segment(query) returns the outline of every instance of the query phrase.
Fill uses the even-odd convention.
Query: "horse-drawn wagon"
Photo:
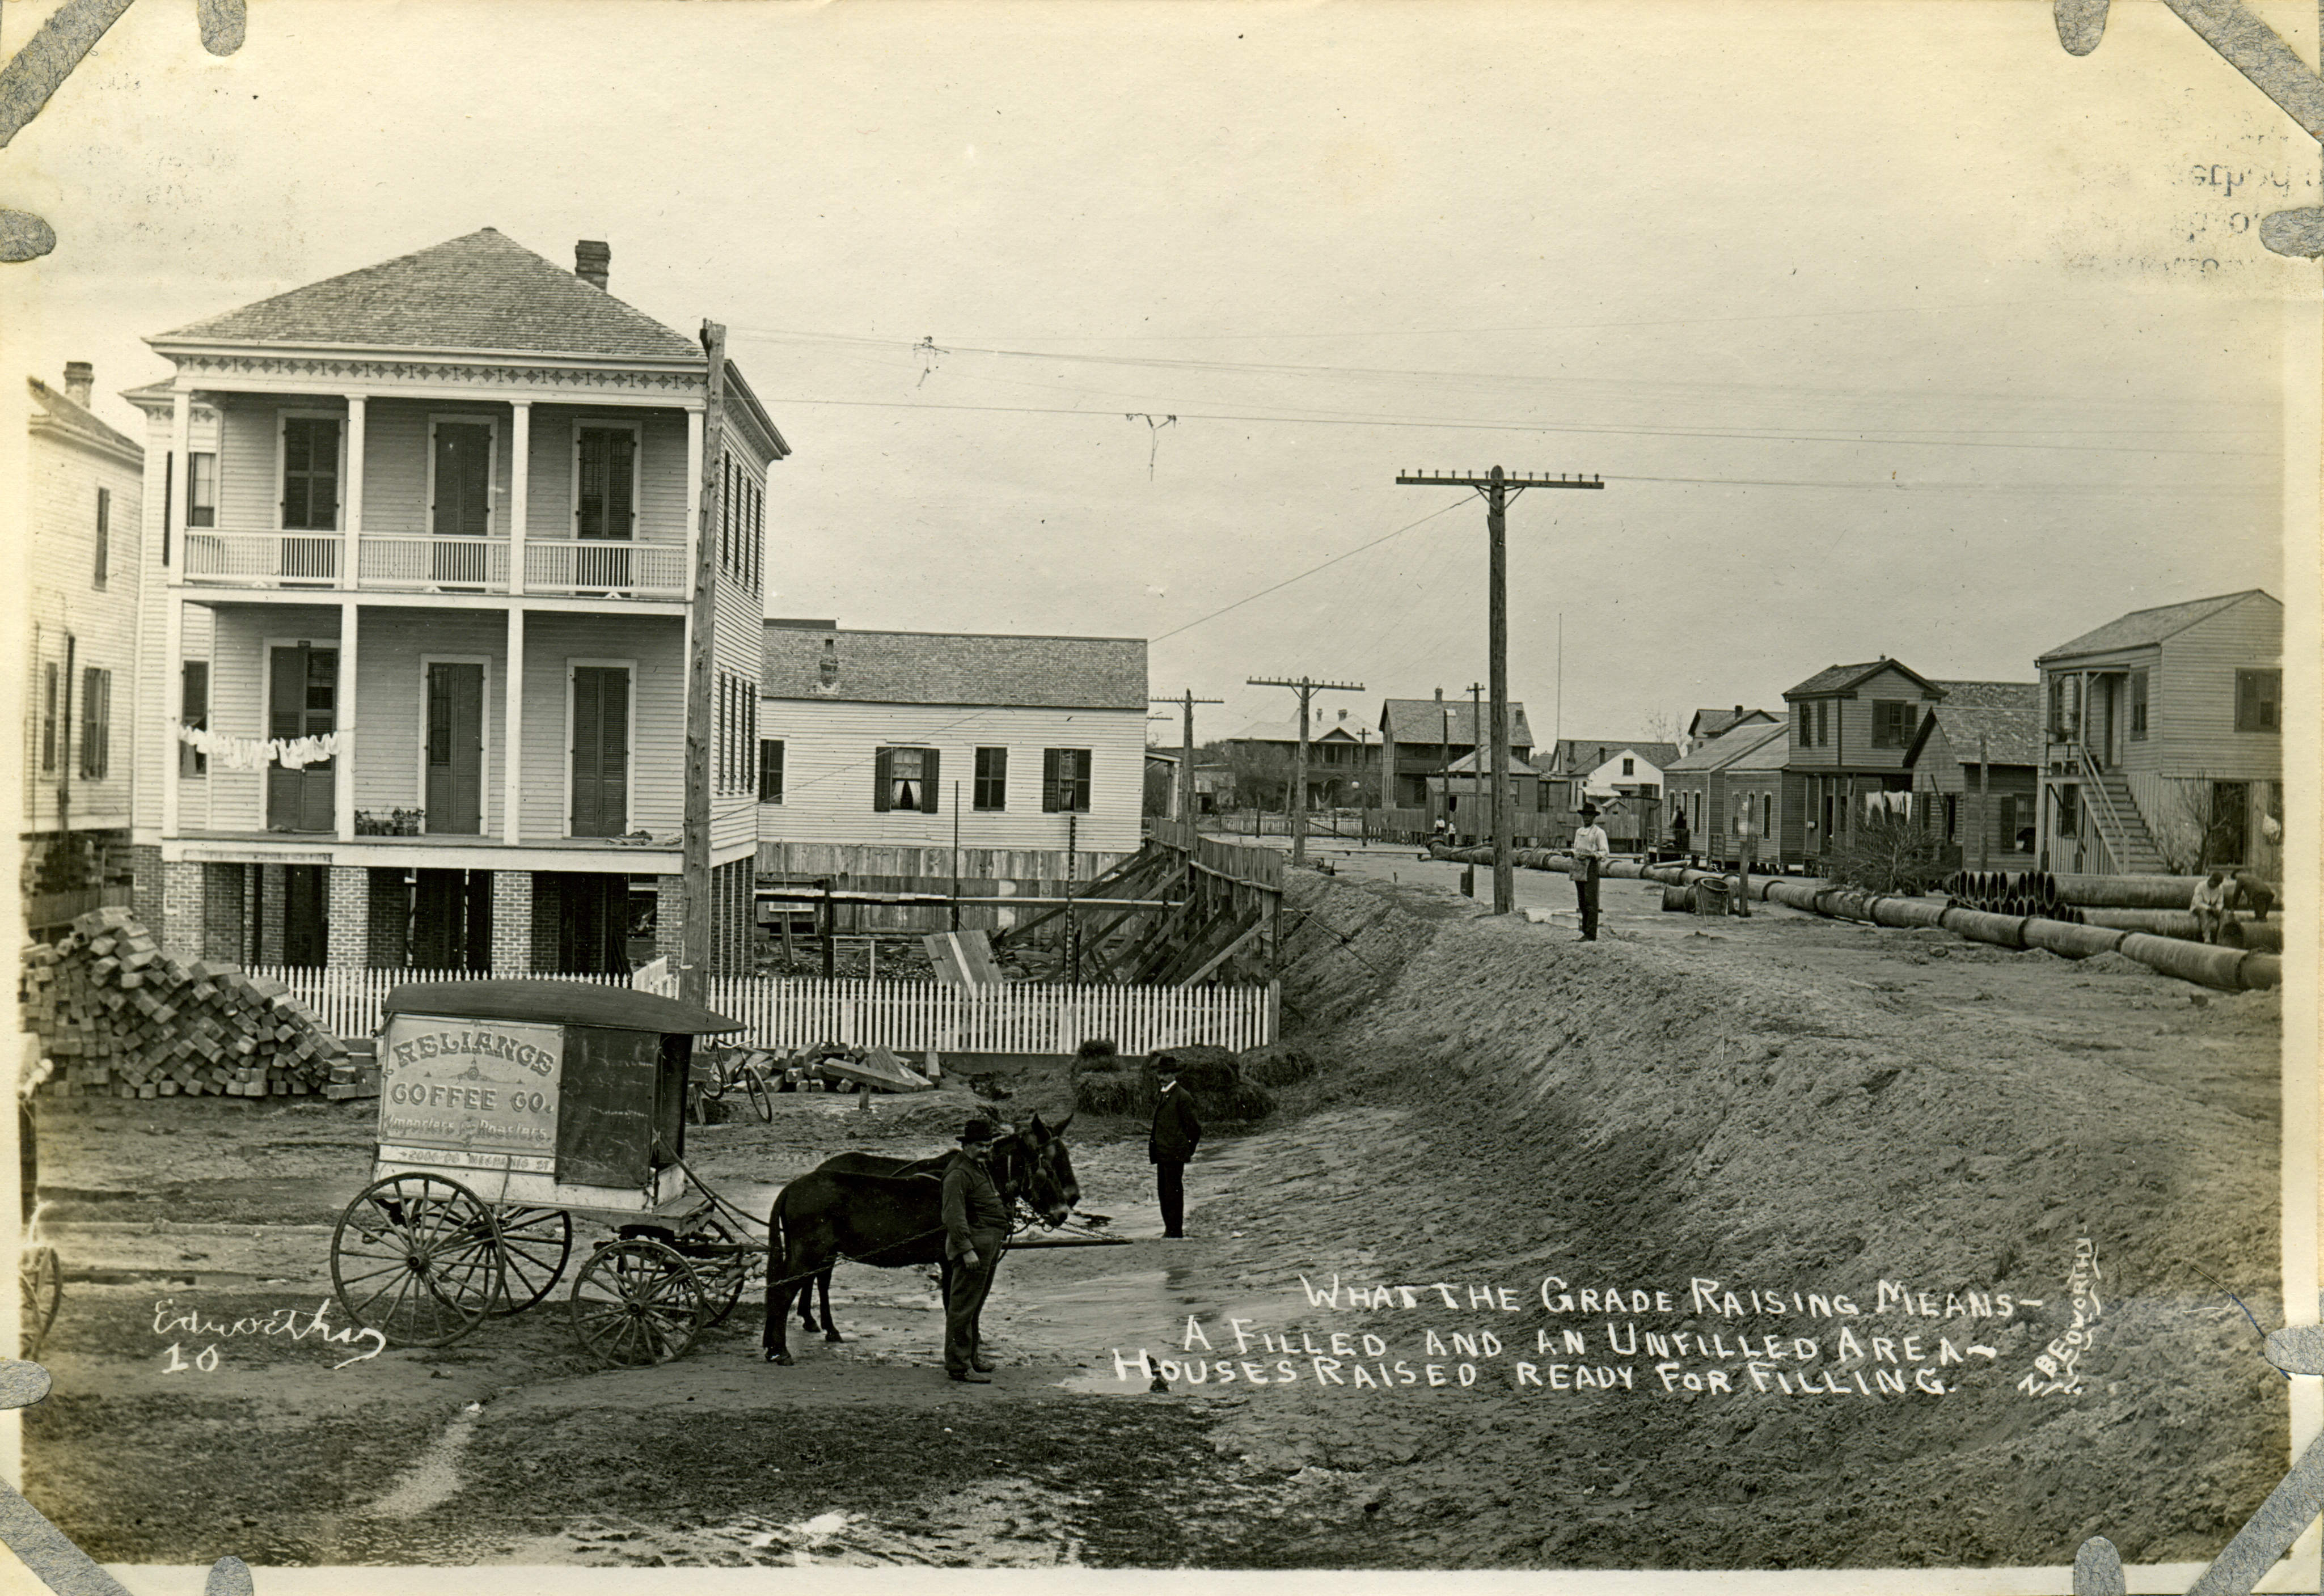
[[[652,1364],[680,1356],[733,1310],[764,1246],[740,1235],[684,1164],[687,1091],[696,1039],[741,1031],[739,1023],[671,997],[552,979],[490,979],[406,985],[386,995],[379,1049],[382,1090],[373,1181],[341,1213],[330,1247],[333,1286],[347,1316],[397,1345],[445,1345],[468,1334],[487,1317],[521,1312],[548,1298],[573,1257],[576,1220],[614,1234],[595,1243],[575,1277],[567,1300],[573,1330],[583,1349],[604,1363]]]

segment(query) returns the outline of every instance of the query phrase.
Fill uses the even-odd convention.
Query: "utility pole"
[[[1196,704],[1223,704],[1222,699],[1198,699],[1190,687],[1178,698],[1152,698],[1149,702],[1182,705],[1184,712],[1180,761],[1177,774],[1178,817],[1192,830],[1195,823],[1194,776],[1194,709]]]
[[[1492,778],[1494,796],[1493,913],[1505,915],[1514,909],[1514,881],[1510,851],[1509,814],[1506,798],[1508,729],[1507,679],[1506,517],[1508,495],[1532,488],[1603,490],[1603,478],[1512,476],[1497,464],[1486,476],[1459,473],[1404,473],[1396,479],[1399,485],[1443,485],[1466,487],[1479,491],[1487,500],[1489,551],[1489,679],[1492,702]]]
[[[1362,683],[1316,682],[1304,676],[1298,680],[1249,678],[1248,684],[1278,686],[1291,689],[1299,695],[1299,736],[1295,755],[1292,787],[1292,863],[1296,866],[1305,864],[1306,832],[1305,775],[1307,764],[1312,695],[1318,691],[1365,691]]]
[[[1359,793],[1361,805],[1361,816],[1360,823],[1360,837],[1367,843],[1370,840],[1370,814],[1372,808],[1372,795],[1369,782],[1369,739],[1370,728],[1359,726],[1360,753],[1358,774]]]
[[[1989,867],[1989,847],[1991,830],[1988,812],[1989,800],[1989,771],[1987,734],[1980,732],[1978,741],[1979,766],[1978,822],[1979,836],[1978,869],[1983,870]]]
[[[723,488],[723,416],[725,333],[723,326],[705,320],[700,335],[707,362],[707,390],[701,434],[700,480],[692,600],[687,619],[688,670],[684,717],[685,755],[681,848],[682,913],[678,995],[681,1000],[701,1005],[706,1000],[712,942],[711,797],[715,687],[714,670],[718,571],[716,534]],[[826,975],[830,970],[830,943],[826,933]]]

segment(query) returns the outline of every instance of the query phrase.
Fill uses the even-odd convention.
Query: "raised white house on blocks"
[[[757,812],[753,730],[761,665],[767,471],[788,448],[730,362],[715,412],[706,350],[610,295],[606,245],[583,241],[569,271],[488,229],[215,316],[149,340],[176,375],[128,395],[146,411],[143,676],[136,696],[138,908],[174,953],[263,963],[612,972],[678,945],[688,611],[698,537],[714,538],[713,973],[746,968]]]

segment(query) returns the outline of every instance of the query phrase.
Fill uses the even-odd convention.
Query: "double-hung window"
[[[331,417],[286,417],[283,421],[282,449],[283,472],[281,505],[282,527],[290,530],[330,531],[338,527],[339,420]]]
[[[758,801],[762,803],[783,803],[785,766],[785,744],[783,740],[763,739],[759,742]]]
[[[2276,733],[2279,729],[2282,671],[2278,670],[2240,670],[2236,673],[2235,729],[2239,732]]]
[[[205,661],[184,661],[181,665],[181,699],[180,720],[182,726],[197,729],[207,729],[208,720],[208,664]],[[207,774],[207,755],[193,747],[180,744],[180,771],[181,777],[199,777]]]
[[[636,488],[636,432],[627,425],[584,426],[576,428],[576,537],[586,539],[629,540],[633,535]]]
[[[2134,741],[2146,741],[2149,732],[2149,671],[2138,670],[2129,673],[2129,719],[2128,739]]]
[[[1088,813],[1091,808],[1091,749],[1052,748],[1044,750],[1043,812]]]
[[[83,673],[83,710],[81,775],[85,779],[102,779],[109,771],[110,670],[88,666]]]
[[[193,452],[188,455],[187,497],[184,525],[189,528],[211,528],[217,525],[217,457],[214,452]]]
[[[933,814],[938,810],[939,757],[936,749],[914,747],[879,748],[875,759],[874,808],[876,812],[916,811]]]
[[[975,749],[973,807],[979,812],[1001,812],[1006,809],[1008,749],[1004,747],[982,747]]]

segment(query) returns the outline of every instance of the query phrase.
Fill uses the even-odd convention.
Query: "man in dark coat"
[[[1202,1136],[1202,1127],[1188,1093],[1179,1082],[1179,1067],[1175,1058],[1166,1053],[1155,1059],[1161,1090],[1149,1138],[1149,1157],[1157,1170],[1157,1198],[1165,1227],[1164,1239],[1184,1239],[1184,1170]]]
[[[968,1121],[960,1138],[961,1148],[945,1167],[941,1188],[941,1210],[945,1234],[948,1285],[945,1303],[945,1365],[952,1380],[989,1384],[993,1362],[981,1353],[980,1316],[1008,1235],[1008,1213],[987,1163],[997,1136],[993,1126],[980,1116]]]

